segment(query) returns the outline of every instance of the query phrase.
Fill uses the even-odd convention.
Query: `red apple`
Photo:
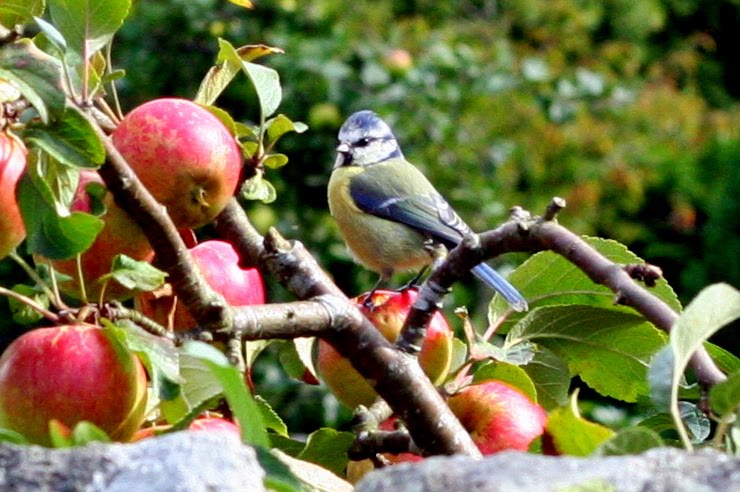
[[[406,49],[396,48],[388,51],[383,58],[383,63],[390,72],[396,75],[403,75],[412,67],[414,62],[411,54]]]
[[[0,131],[0,212],[0,259],[4,258],[11,251],[22,242],[25,237],[25,229],[22,218],[16,199],[16,186],[25,169],[27,150],[21,141],[11,135]]]
[[[188,428],[189,431],[198,432],[226,431],[234,434],[241,439],[241,432],[239,427],[231,421],[218,417],[200,417],[191,423]]]
[[[240,151],[235,139],[217,117],[196,103],[184,99],[164,98],[148,102],[134,109],[126,116],[112,135],[113,142],[143,183],[157,200],[166,207],[171,218],[178,228],[199,227],[211,221],[221,212],[236,190],[242,166]]]
[[[448,399],[448,405],[471,435],[473,440],[483,454],[490,454],[509,449],[526,451],[534,440],[543,434],[547,418],[546,412],[519,390],[499,381],[488,381],[466,387]]]
[[[152,261],[154,253],[144,233],[135,221],[123,210],[116,205],[111,194],[107,193],[103,200],[107,209],[106,214],[102,216],[105,226],[89,249],[81,255],[81,264],[87,295],[92,299],[98,299],[103,284],[97,279],[110,272],[114,257],[119,254],[124,254],[138,261]],[[96,171],[82,171],[76,194],[70,207],[71,211],[91,212],[91,200],[85,188],[92,183],[104,184]],[[53,267],[59,272],[72,277],[72,280],[60,284],[60,289],[66,294],[76,298],[80,296],[80,288],[78,280],[76,258],[65,260],[55,260],[51,261]],[[133,292],[114,281],[109,281],[105,296],[106,300],[116,299],[123,300],[132,296]],[[36,261],[47,261],[40,257],[36,257]]]
[[[348,360],[344,358],[326,342],[320,339],[318,353],[318,370],[326,384],[341,402],[353,408],[359,405],[371,405],[377,395],[368,382],[353,368]],[[418,293],[416,289],[407,289],[401,292],[385,290],[377,290],[372,299],[372,307],[368,308],[364,305],[366,293],[353,299],[376,328],[391,342],[395,342],[414,301]],[[448,323],[442,313],[438,312],[433,315],[427,329],[427,334],[419,356],[420,366],[435,385],[443,382],[449,370],[452,354],[452,333]]]
[[[0,426],[22,433],[30,442],[50,446],[48,423],[53,418],[72,429],[79,421],[89,421],[101,428],[114,440],[128,440],[143,422],[146,405],[147,379],[143,367],[136,357],[109,339],[102,328],[93,325],[81,324],[36,329],[26,333],[14,341],[0,357]]]
[[[217,240],[209,240],[190,249],[191,257],[202,273],[207,283],[217,292],[224,296],[227,302],[234,306],[265,304],[265,293],[262,278],[258,270],[254,268],[243,269],[239,265],[239,256],[230,243]],[[144,292],[136,296],[136,307],[145,315],[165,326],[170,326],[176,330],[186,330],[198,325],[185,306],[177,302],[176,297],[169,292],[164,294]]]

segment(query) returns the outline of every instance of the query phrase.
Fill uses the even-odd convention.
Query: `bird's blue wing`
[[[392,221],[402,223],[442,243],[451,248],[458,244],[464,235],[471,231],[459,217],[443,197],[430,186],[422,192],[407,185],[408,176],[398,176],[397,179],[385,182],[381,187],[372,174],[367,172],[353,177],[349,188],[351,197],[357,206],[365,212]]]

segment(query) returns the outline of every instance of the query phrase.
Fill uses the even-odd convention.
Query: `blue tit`
[[[396,271],[422,269],[457,245],[471,230],[421,172],[405,159],[390,127],[372,111],[364,110],[350,116],[339,131],[338,153],[328,187],[329,208],[352,255],[363,266],[380,274],[379,285]],[[527,310],[527,302],[518,291],[489,265],[482,263],[473,268],[473,273],[502,295],[515,310]]]

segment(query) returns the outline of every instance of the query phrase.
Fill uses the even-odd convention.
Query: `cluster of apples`
[[[141,362],[97,325],[72,324],[31,330],[14,341],[0,356],[0,427],[17,431],[32,443],[50,445],[49,422],[53,419],[64,428],[71,428],[81,421],[93,422],[115,440],[129,441],[144,422],[147,396],[147,377]],[[212,113],[190,101],[168,98],[148,102],[130,112],[111,136],[114,143],[152,194],[166,209],[175,224],[186,237],[193,237],[192,230],[213,220],[223,209],[236,190],[242,166],[241,154],[233,136]],[[143,232],[132,218],[117,206],[110,193],[104,193],[104,227],[93,244],[80,258],[83,278],[89,295],[98,298],[102,284],[97,279],[109,272],[114,256],[123,254],[142,261],[154,261],[154,253]],[[257,269],[241,267],[237,253],[228,242],[212,240],[190,245],[191,256],[211,286],[234,305],[262,304],[266,301],[262,279]],[[4,257],[25,239],[24,224],[16,201],[15,188],[25,169],[27,152],[22,142],[8,133],[0,133],[0,247],[0,258]],[[139,294],[136,302],[142,311],[160,323],[176,330],[191,329],[197,324],[183,305],[179,305],[172,293],[164,290],[156,295]],[[104,185],[96,171],[81,171],[78,188],[70,206],[71,211],[92,212],[94,202],[88,191],[92,183]],[[54,269],[76,279],[59,285],[63,292],[72,297],[79,297],[76,259],[50,261]],[[104,299],[127,299],[136,294],[120,286],[108,285]],[[36,256],[37,263],[50,260]]]
[[[466,386],[448,399],[448,404],[483,454],[490,454],[509,449],[527,451],[533,441],[543,434],[547,419],[544,409],[519,390],[501,381],[490,380]],[[323,380],[341,402],[352,408],[362,405],[370,406],[378,395],[351,365],[326,342],[321,339],[318,350],[318,369]],[[363,313],[390,342],[395,342],[418,293],[415,288],[401,291],[377,290],[368,303],[364,294],[353,299]],[[453,352],[453,334],[448,322],[439,310],[432,317],[427,327],[427,334],[418,357],[420,366],[435,385],[444,382],[449,373]],[[392,462],[421,460],[419,455],[405,454],[385,456]],[[395,417],[381,425],[381,429],[391,430]]]

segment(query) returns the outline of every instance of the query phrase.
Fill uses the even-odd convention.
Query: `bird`
[[[337,154],[328,185],[328,201],[329,209],[351,254],[356,261],[368,269],[380,273],[380,278],[371,293],[398,271],[421,269],[418,278],[428,266],[438,260],[473,232],[418,168],[406,160],[390,126],[372,110],[362,110],[352,114],[341,127],[338,134]],[[496,291],[517,311],[526,311],[528,307],[526,300],[508,281],[486,263],[481,263],[472,268],[473,273]]]

